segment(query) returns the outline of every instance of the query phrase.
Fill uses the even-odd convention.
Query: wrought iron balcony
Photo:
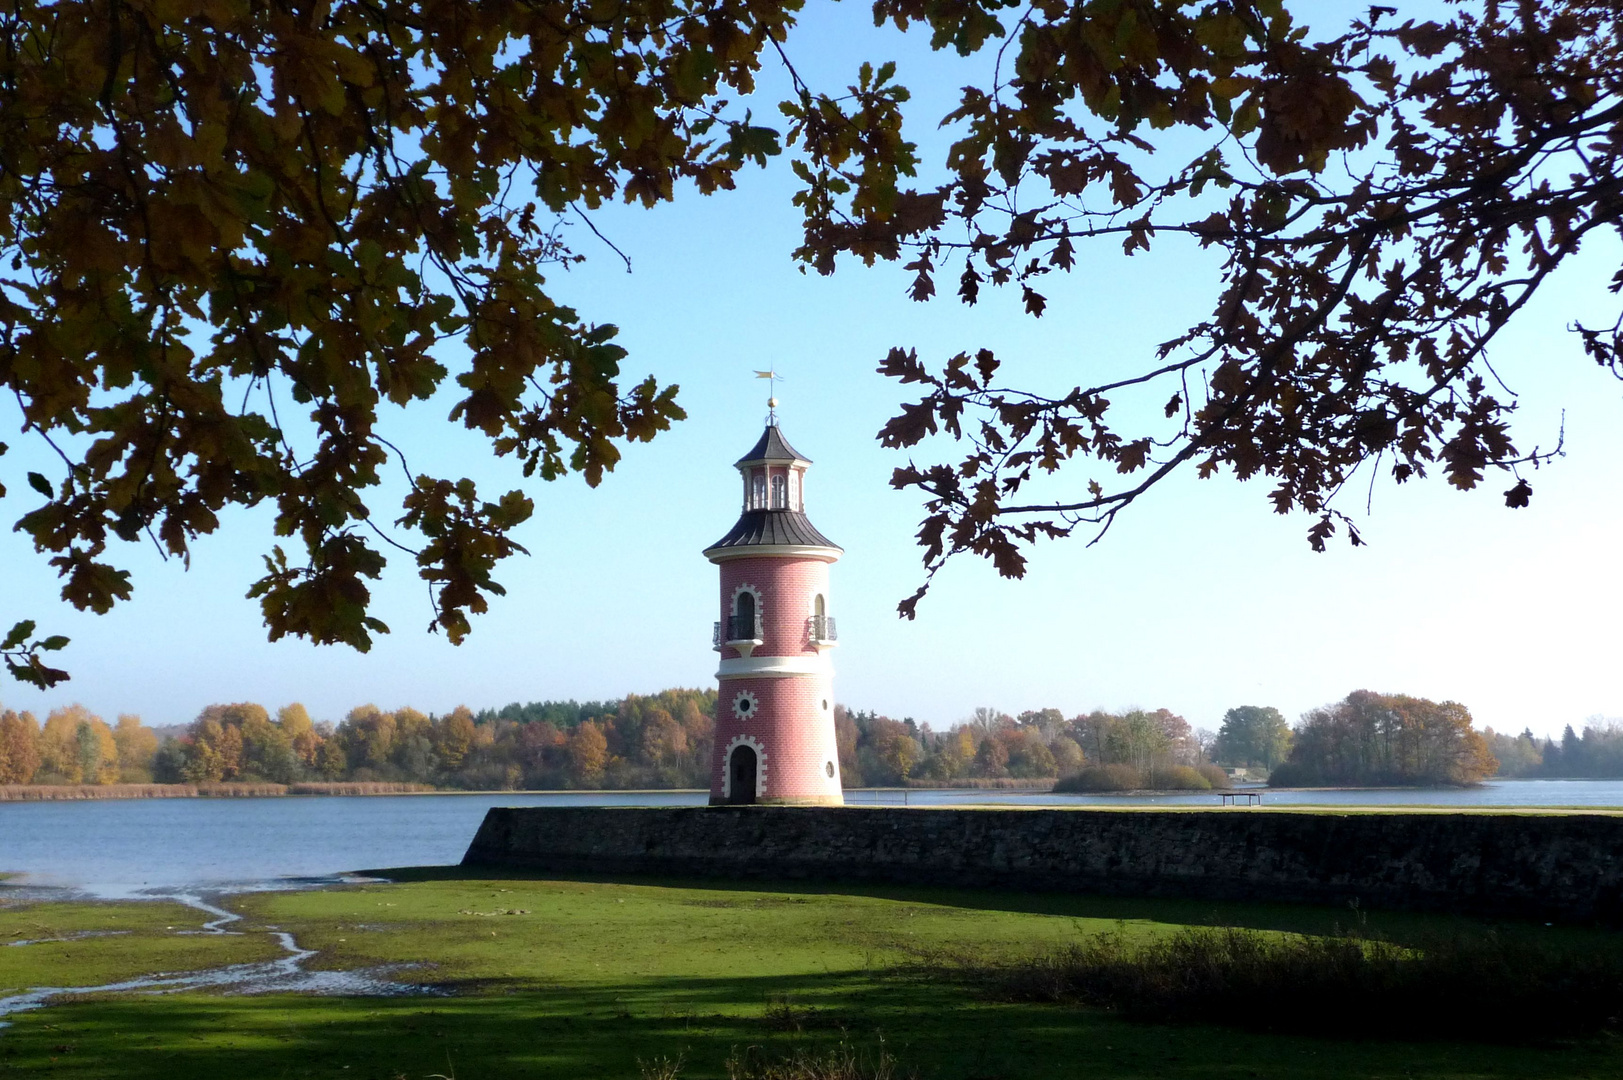
[[[837,643],[837,631],[835,618],[831,616],[810,616],[809,637],[814,645],[831,645]]]
[[[758,614],[753,616],[732,615],[721,621],[715,622],[713,630],[713,646],[719,648],[724,644],[731,645],[738,642],[749,642],[760,643],[764,636],[764,625],[762,617]]]

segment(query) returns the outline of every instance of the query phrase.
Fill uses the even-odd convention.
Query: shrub
[[[1189,766],[1176,765],[1165,769],[1155,771],[1153,775],[1153,787],[1165,790],[1211,790],[1212,783],[1198,770]]]
[[[1054,792],[1104,792],[1137,790],[1146,787],[1143,775],[1134,766],[1123,764],[1110,764],[1085,767],[1076,773],[1060,779],[1053,788]]]
[[[724,1065],[728,1080],[890,1080],[895,1076],[896,1062],[881,1043],[875,1055],[860,1052],[843,1040],[837,1047],[821,1051],[799,1049],[789,1056],[773,1055],[756,1045],[734,1050]]]
[[[1196,767],[1198,772],[1207,780],[1210,788],[1215,789],[1228,789],[1232,787],[1232,781],[1229,775],[1219,766],[1209,763],[1203,763]]]
[[[1001,997],[1023,1000],[1072,1001],[1120,1012],[1131,1020],[1216,1023],[1263,1031],[1345,1037],[1474,1039],[1493,1042],[1534,1042],[1617,1029],[1623,1016],[1623,953],[1615,948],[1560,949],[1498,932],[1437,939],[1401,946],[1347,932],[1323,937],[1286,936],[1250,930],[1201,928],[1149,943],[1131,941],[1119,933],[1099,935],[1057,953],[1004,967],[966,969]]]

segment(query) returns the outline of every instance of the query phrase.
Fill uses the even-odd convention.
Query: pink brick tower
[[[759,441],[736,465],[743,477],[743,513],[735,526],[703,554],[720,568],[720,620],[715,627],[714,644],[721,657],[717,675],[720,685],[711,776],[710,804],[843,805],[833,714],[831,648],[836,644],[835,621],[829,613],[829,567],[843,552],[811,525],[804,512],[804,477],[810,463],[785,441],[773,415]]]

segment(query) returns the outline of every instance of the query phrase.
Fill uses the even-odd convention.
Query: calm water
[[[189,890],[264,887],[279,879],[325,877],[370,868],[458,863],[488,807],[536,805],[701,805],[704,793],[533,794],[132,800],[0,803],[0,871],[22,874],[12,884],[70,887],[106,897]],[[1471,790],[1264,791],[1267,805],[1569,806],[1623,808],[1623,781],[1529,781],[1495,781]],[[1004,791],[910,791],[907,804],[1124,805],[1201,806],[1218,802],[1212,793],[1141,796],[1062,796]],[[900,805],[902,791],[848,791],[850,805]]]

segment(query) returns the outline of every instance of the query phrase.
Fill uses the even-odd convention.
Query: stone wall
[[[719,807],[701,808],[544,808],[491,808],[463,860],[464,866],[493,865],[564,874],[650,874],[699,878],[848,881],[1013,888],[1028,890],[1300,902],[1462,912],[1543,920],[1623,922],[1623,817],[1579,814],[1447,813],[1312,813],[1246,810],[1174,811]]]

